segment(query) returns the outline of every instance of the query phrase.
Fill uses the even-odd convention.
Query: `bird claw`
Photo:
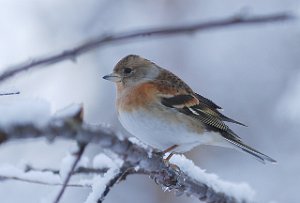
[[[175,164],[170,163],[170,161],[166,159],[163,159],[163,161],[166,166],[166,167],[170,168],[176,172],[178,174],[180,174],[181,171],[179,167]]]
[[[163,151],[156,151],[155,153],[159,156],[163,157],[165,154]]]

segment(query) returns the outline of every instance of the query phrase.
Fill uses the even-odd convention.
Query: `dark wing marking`
[[[248,126],[244,124],[235,120],[228,117],[224,115],[219,112],[219,114],[223,121],[225,121],[237,124],[243,126],[247,127]]]
[[[216,110],[218,109],[222,109],[221,107],[215,104],[215,103],[208,99],[196,93],[195,94],[200,103],[199,106],[200,110],[206,107],[211,109],[212,111],[213,109],[215,110],[214,112],[224,121],[225,121],[241,125],[246,127],[246,125],[233,119],[228,117],[224,115],[218,111]],[[195,108],[197,108],[196,106]]]
[[[189,102],[195,100],[195,99],[196,98],[191,95],[176,95],[176,96],[169,98],[164,98],[166,97],[161,98],[161,103],[166,106],[168,107],[177,109],[178,111],[187,115],[192,116],[198,119],[204,123],[212,127],[214,127],[220,130],[226,131],[229,128],[223,122],[215,111],[208,108],[206,109],[202,108],[200,105],[196,104],[189,106]],[[178,107],[178,106],[182,106],[183,107]],[[210,112],[208,111],[211,110]]]
[[[212,108],[217,109],[221,109],[223,108],[219,106],[209,99],[206,98],[197,93],[195,93],[195,95],[199,101],[203,103]]]
[[[174,108],[175,106],[184,104],[194,99],[194,97],[190,95],[178,95],[168,98],[162,98],[161,101],[162,104],[168,107]]]
[[[193,108],[198,109],[198,110],[214,116],[216,116],[223,121],[229,122],[237,124],[244,126],[246,126],[246,125],[242,123],[228,117],[219,112],[217,109],[214,109],[208,106],[204,103],[199,102],[201,103],[197,104],[199,105],[193,106]]]
[[[226,131],[230,128],[219,119],[218,118],[211,115],[198,110],[194,110],[194,108],[190,107],[185,107],[181,109],[179,109],[179,111],[195,118],[210,126],[211,127],[213,127],[219,130]]]
[[[244,126],[246,126],[246,125],[242,123],[228,117],[219,112],[217,109],[221,109],[221,108],[210,100],[198,94],[195,95],[199,102],[197,105],[184,105],[189,103],[189,101],[195,100],[195,97],[189,94],[185,95],[177,95],[169,98],[165,98],[163,97],[161,101],[163,105],[173,108],[178,108],[178,106],[186,106],[192,109],[191,111],[195,114],[195,111],[199,111],[203,114],[208,114],[213,117],[217,117],[222,121],[230,122]]]
[[[176,96],[168,98],[162,97],[161,99],[161,103],[166,106],[168,107],[177,109],[180,112],[185,114],[189,116],[191,116],[205,124],[210,130],[217,131],[225,132],[233,138],[240,140],[240,137],[233,132],[229,128],[223,121],[223,115],[220,113],[215,109],[210,107],[203,103],[193,104],[195,99],[196,98],[191,95],[176,95]],[[189,105],[189,103],[191,103],[194,105]]]

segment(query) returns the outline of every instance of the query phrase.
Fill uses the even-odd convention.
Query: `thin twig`
[[[24,182],[38,184],[42,185],[57,186],[61,186],[64,184],[60,183],[53,183],[39,180],[35,180],[24,178],[19,177],[15,176],[6,176],[0,175],[0,181],[10,180],[14,180]],[[73,184],[68,184],[65,186],[70,187],[90,187],[92,186],[87,184],[71,183]]]
[[[20,92],[18,91],[16,92],[12,92],[0,93],[0,96],[2,96],[15,95],[20,94]]]
[[[177,26],[163,27],[148,29],[125,32],[116,33],[101,35],[80,45],[66,50],[53,55],[34,59],[11,67],[6,69],[0,76],[0,83],[11,77],[19,73],[36,67],[43,66],[43,67],[60,62],[66,60],[70,59],[74,61],[76,58],[78,56],[96,49],[108,44],[123,41],[127,41],[133,39],[140,38],[146,36],[166,36],[183,34],[209,30],[219,28],[229,27],[241,25],[262,24],[273,22],[277,22],[289,20],[293,19],[295,17],[293,15],[286,13],[275,13],[277,14],[254,16],[250,17],[242,15],[237,15],[224,19],[217,20],[186,25]]]
[[[113,186],[122,179],[124,178],[122,177],[129,175],[129,173],[127,173],[127,169],[125,167],[121,167],[121,168],[118,174],[115,175],[114,178],[113,178],[107,183],[104,191],[101,195],[102,196],[98,199],[97,203],[103,203],[103,202],[105,198],[108,194]]]
[[[28,178],[24,177],[20,177],[13,175],[1,175],[0,173],[0,181],[5,181],[12,180],[30,183],[45,185],[54,186],[61,186],[64,184],[62,183],[56,183],[39,180],[35,180]],[[83,167],[79,167],[74,171],[73,171],[72,175],[76,175],[81,174],[79,175],[88,174],[102,174],[106,173],[109,169],[107,168],[99,169],[95,168]],[[25,169],[25,174],[28,172],[50,172],[55,175],[59,175],[59,170],[44,168],[46,169],[38,169],[28,165]],[[142,175],[148,174],[142,170],[134,171],[136,170],[132,170],[128,171],[125,171],[125,173],[121,173],[119,177],[119,180],[124,180],[124,179],[127,175],[138,174],[144,174]],[[91,185],[89,184],[83,183],[85,184],[78,183],[74,183],[70,184],[71,183],[67,184],[67,187],[91,187]]]
[[[79,167],[73,171],[72,174],[72,175],[81,174],[103,174],[107,172],[108,170],[108,168],[95,168],[83,167]],[[41,169],[35,168],[29,165],[27,165],[25,169],[25,172],[33,171],[36,172],[50,172],[54,174],[59,174],[60,171],[59,170],[46,168]]]
[[[60,200],[65,190],[72,175],[72,174],[76,167],[83,154],[85,148],[87,144],[84,144],[80,143],[79,145],[79,149],[77,153],[76,152],[76,157],[72,165],[70,170],[67,175],[63,183],[62,187],[59,192],[56,198],[55,199],[54,203],[59,203]]]

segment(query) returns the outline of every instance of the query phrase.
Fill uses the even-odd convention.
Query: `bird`
[[[236,149],[251,155],[259,161],[263,163],[269,162],[276,163],[274,159],[245,144],[239,136],[224,123],[229,122],[243,126],[247,125],[226,116],[220,112],[222,108],[211,100],[204,97],[194,91],[181,79],[170,71],[159,66],[153,62],[140,56],[131,54],[121,59],[115,66],[112,73],[104,76],[103,79],[115,82],[117,91],[116,102],[116,107],[119,120],[123,127],[132,135],[138,138],[141,142],[158,150],[164,153],[169,153],[168,157],[164,160],[170,160],[173,154],[186,152],[191,150],[198,145],[208,145]]]

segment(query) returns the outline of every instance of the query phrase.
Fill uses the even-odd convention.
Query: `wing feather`
[[[195,95],[199,101],[207,105],[212,108],[217,109],[221,109],[223,108],[219,106],[209,99],[206,98],[199,94],[195,93]]]
[[[226,131],[226,135],[234,139],[240,140],[240,137],[233,132],[223,121],[227,121],[243,125],[245,125],[239,122],[229,118],[220,113],[217,109],[220,109],[220,107],[216,105],[211,101],[203,97],[202,96],[202,100],[199,100],[199,95],[183,94],[185,95],[178,95],[171,97],[161,97],[161,103],[167,107],[174,108],[180,112],[199,120],[207,126],[210,130],[217,131],[221,131],[223,135]]]

